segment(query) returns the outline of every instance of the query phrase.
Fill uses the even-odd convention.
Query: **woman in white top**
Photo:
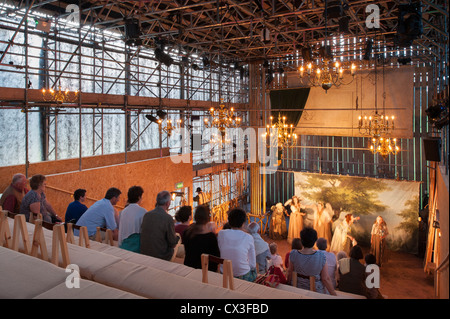
[[[218,242],[220,253],[220,257],[224,259],[231,260],[233,269],[233,275],[238,278],[253,282],[256,278],[256,259],[254,241],[252,236],[244,231],[244,223],[246,220],[246,212],[239,208],[235,208],[228,213],[228,222],[231,228],[232,229],[224,229],[218,232]]]

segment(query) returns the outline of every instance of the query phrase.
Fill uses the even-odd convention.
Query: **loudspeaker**
[[[346,16],[339,18],[339,32],[342,33],[349,33],[349,22],[350,18]]]
[[[141,33],[139,22],[138,20],[134,19],[125,19],[125,36],[127,40],[132,39],[137,39],[140,37]]]
[[[439,138],[423,138],[423,147],[426,161],[433,161],[440,162],[440,156],[441,150],[440,152],[441,144],[441,139]]]

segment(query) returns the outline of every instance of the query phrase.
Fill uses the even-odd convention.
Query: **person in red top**
[[[27,183],[27,179],[25,175],[18,173],[13,176],[11,184],[5,189],[0,199],[0,205],[4,210],[8,210],[12,213],[18,214],[20,211],[20,206],[23,198],[28,191],[26,187]]]
[[[299,238],[295,238],[292,240],[291,247],[291,251],[288,251],[285,256],[285,261],[284,261],[286,269],[289,267],[289,257],[292,250],[301,250],[303,247],[301,243],[301,239]]]

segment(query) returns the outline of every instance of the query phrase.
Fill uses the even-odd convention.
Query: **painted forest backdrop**
[[[387,239],[388,250],[397,251],[404,251],[416,254],[418,246],[418,223],[420,182],[416,182],[348,176],[295,172],[295,194],[301,198],[302,204],[311,205],[320,202],[327,204],[329,213],[333,220],[332,231],[341,222],[347,213],[352,213],[355,217],[359,215],[360,219],[352,225],[351,233],[359,244],[369,246],[371,228],[378,215],[382,216],[387,224],[389,232]],[[306,209],[305,226],[312,225],[313,209]]]

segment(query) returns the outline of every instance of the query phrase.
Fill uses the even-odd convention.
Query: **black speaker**
[[[440,162],[440,157],[441,149],[440,151],[441,145],[441,139],[439,138],[423,138],[423,146],[424,150],[425,158],[427,161],[431,161]]]
[[[125,19],[125,36],[127,40],[130,39],[137,39],[140,37],[141,33],[139,22],[138,20],[134,19]]]

